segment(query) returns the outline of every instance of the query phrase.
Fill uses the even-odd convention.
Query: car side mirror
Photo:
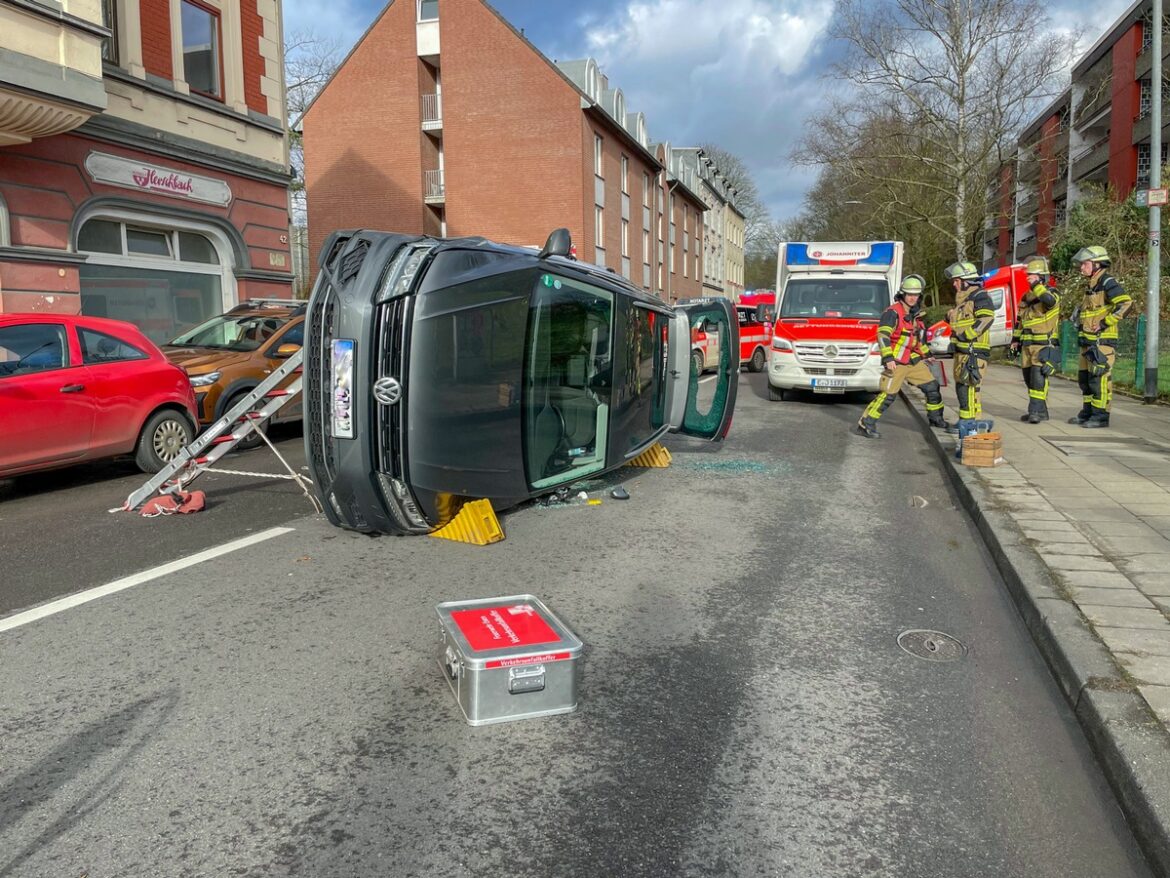
[[[301,345],[290,343],[280,344],[275,353],[274,356],[282,359],[290,357],[301,350]]]
[[[538,257],[542,259],[552,256],[569,256],[572,246],[571,236],[568,228],[558,228],[550,234],[544,247]]]

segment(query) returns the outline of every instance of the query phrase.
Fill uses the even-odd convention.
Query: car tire
[[[702,375],[704,368],[704,358],[702,353],[698,351],[693,351],[691,357],[692,372],[699,375]]]
[[[782,401],[786,399],[786,392],[784,389],[775,387],[769,383],[768,386],[768,398],[772,401]]]
[[[150,474],[156,473],[177,457],[183,448],[193,440],[195,431],[194,427],[187,416],[173,409],[164,409],[157,412],[148,419],[139,436],[135,454],[137,466],[144,472]]]
[[[766,362],[766,357],[763,348],[757,348],[753,353],[748,367],[750,372],[761,372],[765,368]]]
[[[266,434],[270,423],[270,419],[256,425],[253,433],[241,441],[235,446],[237,450],[248,450],[256,448],[265,443],[260,433]],[[222,410],[225,414],[238,404],[251,390],[240,392],[232,396]]]

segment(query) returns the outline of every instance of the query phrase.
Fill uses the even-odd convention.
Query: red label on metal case
[[[561,653],[550,653],[489,661],[484,664],[485,669],[492,669],[567,660],[572,658],[572,654],[566,651]]]
[[[555,642],[561,639],[530,604],[523,603],[516,605],[459,610],[452,612],[451,617],[474,651],[480,651]]]

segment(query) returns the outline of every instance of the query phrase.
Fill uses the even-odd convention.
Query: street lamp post
[[[1149,208],[1149,236],[1147,290],[1147,317],[1145,353],[1144,398],[1146,403],[1156,402],[1158,391],[1160,291],[1160,206],[1154,205]],[[1152,95],[1150,158],[1150,190],[1161,187],[1162,104],[1162,0],[1152,0],[1152,23],[1151,45],[1154,69],[1151,75]]]

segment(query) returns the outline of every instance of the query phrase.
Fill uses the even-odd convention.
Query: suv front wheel
[[[184,447],[190,443],[194,436],[194,428],[187,417],[172,409],[165,409],[155,413],[146,423],[140,434],[136,448],[136,463],[144,473],[156,473],[178,456]]]

